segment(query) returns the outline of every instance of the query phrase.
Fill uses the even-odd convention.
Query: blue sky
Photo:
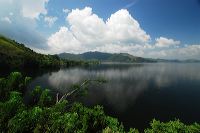
[[[0,0],[0,34],[10,37],[20,42],[24,43],[29,47],[39,52],[46,53],[55,54],[63,52],[80,53],[88,51],[98,51],[116,53],[122,52],[144,57],[174,59],[200,59],[200,0],[36,0]]]
[[[133,15],[136,20],[138,20],[142,28],[154,38],[161,36],[165,36],[178,39],[183,41],[186,43],[200,43],[200,3],[198,3],[198,0],[60,0],[56,1],[50,0],[48,6],[49,10],[49,14],[61,16],[60,19],[59,24],[57,28],[61,25],[65,25],[65,22],[63,18],[64,14],[60,14],[63,8],[73,9],[78,8],[82,9],[87,6],[92,7],[94,13],[101,17],[105,20],[110,17],[111,14],[125,7],[132,6],[128,8],[128,10],[132,16]]]

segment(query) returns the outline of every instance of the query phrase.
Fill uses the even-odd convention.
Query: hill
[[[46,55],[37,53],[30,49],[24,46],[24,44],[21,44],[13,40],[7,38],[3,36],[0,36],[0,67],[9,68],[14,68],[18,67],[22,68],[29,67],[56,67],[60,66],[60,60],[58,56],[54,55]]]
[[[63,53],[59,54],[58,56],[63,59],[67,59],[80,60],[97,60],[103,62],[122,62],[129,63],[146,62],[155,62],[157,61],[153,59],[141,58],[143,57],[138,57],[125,53],[114,53],[116,54],[108,53],[99,52],[95,51],[97,52],[88,52],[80,54]]]
[[[57,55],[48,55],[40,54],[35,52],[29,48],[25,47],[25,45],[19,43],[14,40],[12,40],[3,36],[0,36],[0,68],[22,68],[20,69],[27,68],[57,68],[63,66],[69,66],[74,65],[85,64],[85,62],[72,61],[60,59]]]
[[[69,56],[71,58],[69,59],[60,59],[59,56],[55,55],[48,55],[37,53],[32,50],[29,48],[28,48],[23,44],[21,44],[15,41],[0,35],[0,68],[4,68],[8,69],[17,68],[55,68],[72,66],[79,65],[86,65],[97,64],[100,62],[96,61],[84,61],[76,59],[72,59],[73,55]]]

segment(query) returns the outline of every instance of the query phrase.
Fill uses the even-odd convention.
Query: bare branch
[[[74,94],[74,93],[79,91],[79,90],[83,89],[84,86],[91,82],[94,82],[103,83],[107,81],[102,79],[97,79],[91,80],[93,79],[89,79],[85,80],[79,87],[75,87],[77,88],[73,90],[64,94],[60,99],[59,101],[57,98],[57,102],[61,102],[61,101]]]

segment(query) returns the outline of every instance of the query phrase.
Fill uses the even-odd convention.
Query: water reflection
[[[80,99],[88,105],[94,105],[99,104],[104,105],[106,110],[108,110],[108,113],[116,115],[120,113],[123,121],[123,118],[126,124],[126,119],[144,120],[140,118],[131,118],[130,112],[135,113],[134,117],[141,113],[141,112],[145,113],[146,110],[155,106],[156,111],[152,111],[158,113],[162,114],[163,109],[157,110],[164,105],[161,104],[169,104],[167,103],[161,103],[166,100],[163,96],[167,94],[168,98],[174,99],[178,98],[181,99],[180,94],[188,95],[188,91],[192,92],[200,88],[200,64],[194,64],[190,63],[186,64],[176,63],[156,63],[152,64],[123,64],[119,65],[115,64],[105,64],[98,66],[92,66],[84,68],[78,68],[80,67],[66,69],[62,69],[57,72],[48,73],[36,78],[32,83],[31,86],[40,85],[58,91],[62,93],[66,92],[71,85],[82,81],[86,79],[92,79],[100,77],[105,77],[108,81],[108,83],[99,86],[93,85],[90,87],[88,96],[82,99]],[[182,108],[182,103],[174,103],[173,108]],[[149,105],[147,98],[153,101],[155,100],[156,105]],[[144,101],[142,100],[147,101],[142,104],[138,104],[138,102]],[[156,114],[151,114],[150,118],[154,116]],[[132,107],[137,107],[137,109],[133,109]],[[194,95],[199,97],[200,93],[198,95]],[[128,124],[132,126],[129,122]],[[200,100],[200,98],[196,99]]]

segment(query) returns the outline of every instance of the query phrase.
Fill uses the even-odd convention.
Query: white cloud
[[[193,45],[189,45],[182,47],[177,48],[165,49],[154,51],[149,51],[147,54],[146,52],[146,56],[151,57],[163,58],[168,59],[199,59],[200,57],[200,45],[194,44]]]
[[[0,19],[2,20],[1,21],[11,24],[12,22],[10,18],[8,17],[4,17]]]
[[[77,39],[78,40],[83,44],[81,45],[87,45],[91,46],[96,45],[102,41],[104,40],[105,35],[104,35],[106,30],[106,26],[103,20],[104,19],[99,18],[97,15],[92,13],[92,9],[88,7],[87,7],[82,10],[76,9],[71,11],[73,12],[69,13],[66,20],[68,21],[70,26],[70,30]]]
[[[57,32],[49,37],[48,41],[48,45],[49,45],[51,49],[50,50],[54,53],[58,53],[63,52],[63,49],[68,51],[66,52],[69,52],[76,53],[81,50],[81,46],[80,43],[68,29],[67,27],[61,27],[58,32]]]
[[[139,24],[129,13],[126,9],[122,9],[111,15],[111,16],[106,22],[101,18],[92,12],[92,8],[86,6],[83,10],[75,9],[70,12],[65,20],[69,23],[69,28],[65,27],[68,31],[61,35],[63,28],[62,28],[57,32],[51,35],[48,40],[48,43],[51,48],[51,50],[54,49],[53,52],[57,53],[62,51],[63,52],[75,51],[76,52],[85,52],[85,50],[91,50],[89,51],[105,49],[109,47],[111,49],[112,45],[117,49],[129,49],[129,47],[135,47],[135,45],[140,44],[143,46],[150,40],[150,36],[141,28]],[[78,45],[78,47],[73,47],[77,49],[72,50],[71,46]],[[67,41],[63,38],[69,34],[71,35],[67,37]],[[59,40],[59,44],[52,40]],[[74,42],[76,40],[77,43],[73,44],[70,42]],[[128,48],[121,47],[126,45]],[[122,50],[120,51],[126,51]]]
[[[156,42],[155,46],[158,47],[166,47],[175,46],[180,44],[180,41],[176,41],[172,39],[170,39],[163,37],[159,37],[161,38],[156,38]]]
[[[23,16],[28,18],[35,19],[35,18],[38,19],[40,14],[47,14],[47,8],[46,10],[45,6],[48,2],[50,0],[36,0],[38,1],[34,0],[21,0],[21,5],[22,7],[21,12]]]
[[[69,14],[70,10],[66,8],[62,10],[63,12],[67,14],[68,12]]]
[[[134,19],[129,13],[126,9],[122,9],[113,14],[111,16],[107,21],[106,24],[108,28],[108,32],[107,35],[109,39],[116,40],[124,42],[139,43],[145,43],[149,41],[150,40],[150,36],[142,29],[141,28],[137,20]]]
[[[52,27],[55,22],[56,22],[58,18],[56,17],[50,16],[46,16],[45,15],[44,20],[48,25],[50,27]]]
[[[116,53],[128,53],[137,56],[156,58],[162,58],[171,59],[175,58],[184,59],[191,58],[200,57],[200,45],[192,45],[182,46],[180,41],[164,37],[155,38],[156,42],[153,46],[150,42],[151,38],[140,26],[137,20],[132,17],[126,9],[119,10],[113,14],[105,21],[97,15],[92,12],[92,8],[88,7],[83,8],[85,9],[73,9],[68,15],[66,19],[70,27],[65,26],[60,28],[57,32],[51,35],[48,39],[48,44],[52,53],[70,52],[73,53],[80,53],[88,51],[96,51]]]

